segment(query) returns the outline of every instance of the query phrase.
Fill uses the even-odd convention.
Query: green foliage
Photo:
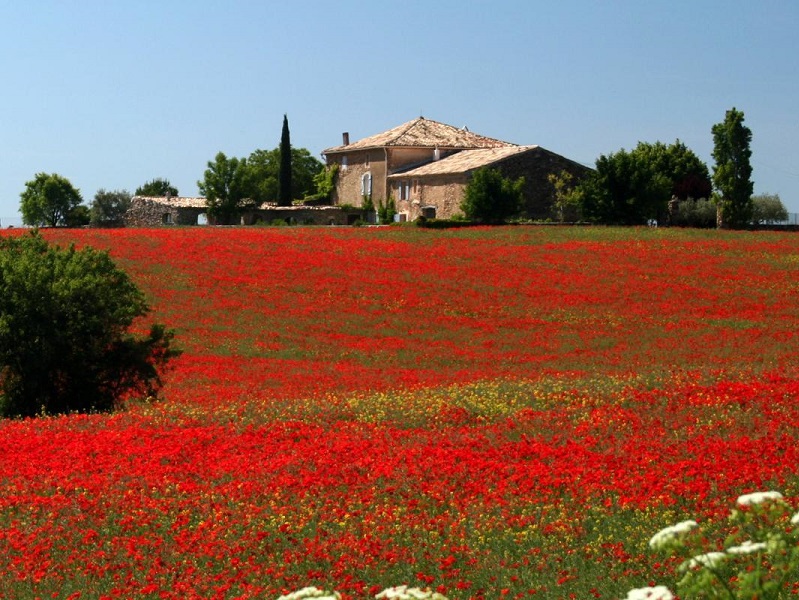
[[[278,181],[280,165],[280,147],[270,150],[258,149],[251,153],[247,160],[251,188],[250,195],[257,204],[268,202],[276,202],[278,198]],[[324,172],[324,165],[305,148],[291,148],[292,157],[291,161],[292,171],[291,181],[292,189],[292,198],[302,198],[315,195],[318,189],[317,185],[318,179]],[[328,193],[333,192],[334,180]]]
[[[678,226],[682,226],[702,228],[712,228],[716,226],[716,218],[717,208],[715,203],[710,199],[701,198],[697,199],[689,198],[678,202],[676,210],[672,215],[672,224]]]
[[[772,224],[782,222],[788,220],[788,212],[781,200],[778,194],[761,194],[752,196],[753,212],[752,222],[755,224]]]
[[[159,369],[178,352],[170,347],[173,335],[159,325],[153,325],[148,336],[140,338],[127,333],[131,324],[149,310],[143,295],[126,275],[115,266],[108,254],[88,247],[80,250],[52,247],[35,230],[30,236],[0,239],[0,397],[0,415],[7,417],[94,411],[109,411],[121,406],[131,395],[154,396],[161,385]]]
[[[135,196],[154,197],[163,197],[169,195],[173,197],[179,196],[178,189],[172,186],[168,180],[159,178],[156,178],[137,188],[135,192]]]
[[[712,131],[714,142],[714,148],[712,155],[717,164],[713,168],[713,183],[719,194],[719,205],[721,213],[721,227],[742,228],[751,224],[753,216],[753,204],[752,199],[753,189],[750,145],[752,137],[752,131],[743,124],[744,113],[733,108],[726,112],[724,121],[713,126]]]
[[[95,227],[118,227],[124,225],[124,216],[130,207],[131,201],[131,194],[126,190],[120,190],[108,191],[101,189],[96,192],[94,199],[89,207],[90,217],[90,224]]]
[[[316,198],[325,201],[330,202],[336,183],[339,171],[339,166],[336,162],[326,167],[321,168],[313,178],[313,183],[316,189]]]
[[[608,224],[632,225],[645,223],[649,219],[662,220],[668,210],[668,201],[674,197],[681,199],[709,197],[711,189],[707,166],[690,150],[678,140],[669,146],[659,142],[653,144],[641,142],[631,151],[622,150],[597,159],[595,172],[579,186],[584,216],[591,220]]]
[[[514,181],[504,177],[498,169],[481,168],[475,171],[466,187],[461,209],[469,220],[487,223],[501,223],[520,212],[522,206],[524,178],[520,178]]]
[[[676,590],[681,598],[696,598],[742,600],[758,599],[767,600],[787,597],[791,586],[799,572],[799,512],[793,515],[790,507],[778,492],[764,492],[741,496],[729,517],[727,532],[722,543],[718,543],[693,521],[686,521],[662,530],[651,539],[650,546],[660,552],[682,558],[683,562],[677,569],[680,578],[676,583]]]
[[[377,215],[380,223],[392,223],[396,212],[396,204],[393,197],[389,196],[385,201],[378,201],[377,211]]]
[[[246,200],[250,198],[251,184],[250,173],[247,166],[247,159],[227,158],[223,152],[219,152],[213,161],[208,161],[203,180],[198,181],[198,189],[206,198],[209,216],[218,224],[233,224],[240,213],[246,206]]]
[[[559,222],[572,221],[576,221],[580,220],[580,207],[582,203],[581,192],[580,188],[576,186],[572,173],[564,170],[557,174],[552,173],[548,175],[548,182],[553,186],[553,198],[552,207],[556,217]]]
[[[364,194],[362,197],[361,206],[361,210],[367,213],[375,212],[375,206],[371,194]]]
[[[90,208],[82,204],[78,205],[73,207],[67,212],[64,221],[65,226],[73,228],[86,226],[90,224]]]
[[[281,140],[279,147],[280,159],[280,166],[278,174],[278,206],[291,206],[293,197],[292,180],[292,158],[289,129],[287,115],[284,114],[282,129]]]
[[[26,182],[26,188],[21,194],[20,211],[23,223],[32,226],[43,226],[52,227],[68,225],[77,221],[79,216],[73,212],[83,202],[79,191],[73,187],[69,180],[62,176],[57,174],[38,173],[33,180]]]

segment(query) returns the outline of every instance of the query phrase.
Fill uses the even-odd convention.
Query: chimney
[[[349,132],[343,132],[342,135],[343,146],[349,145]]]

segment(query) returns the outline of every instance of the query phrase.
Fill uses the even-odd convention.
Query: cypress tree
[[[278,180],[278,206],[292,206],[292,162],[290,136],[287,115],[284,114],[280,146],[280,166]]]

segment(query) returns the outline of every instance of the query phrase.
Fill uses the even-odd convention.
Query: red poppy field
[[[160,401],[136,401],[120,414],[53,417],[0,422],[0,598],[271,598],[312,584],[358,600],[397,584],[431,587],[453,600],[476,598],[622,598],[630,588],[668,581],[676,565],[653,557],[646,542],[655,532],[679,520],[722,520],[738,494],[778,489],[794,507],[799,499],[799,238],[796,234],[649,229],[504,227],[438,231],[409,228],[203,228],[142,230],[50,230],[42,233],[53,243],[105,248],[147,294],[154,319],[174,329],[182,353],[168,372]]]

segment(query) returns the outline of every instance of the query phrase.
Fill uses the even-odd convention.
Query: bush
[[[715,203],[711,200],[702,198],[697,200],[689,198],[678,202],[676,212],[673,216],[673,220],[672,224],[678,226],[702,228],[712,228],[716,227],[716,218],[717,208]]]
[[[468,219],[484,223],[501,223],[520,212],[522,206],[524,178],[520,178],[514,181],[504,177],[498,169],[481,168],[475,171],[466,187],[461,208]]]
[[[171,345],[174,333],[155,323],[146,337],[136,337],[128,332],[133,322],[150,311],[143,295],[125,273],[117,269],[107,253],[88,248],[77,250],[72,246],[67,249],[50,246],[35,230],[30,236],[0,239],[0,416],[28,416],[77,412],[109,411],[121,407],[130,396],[154,396],[162,384],[158,371],[178,353]]]

